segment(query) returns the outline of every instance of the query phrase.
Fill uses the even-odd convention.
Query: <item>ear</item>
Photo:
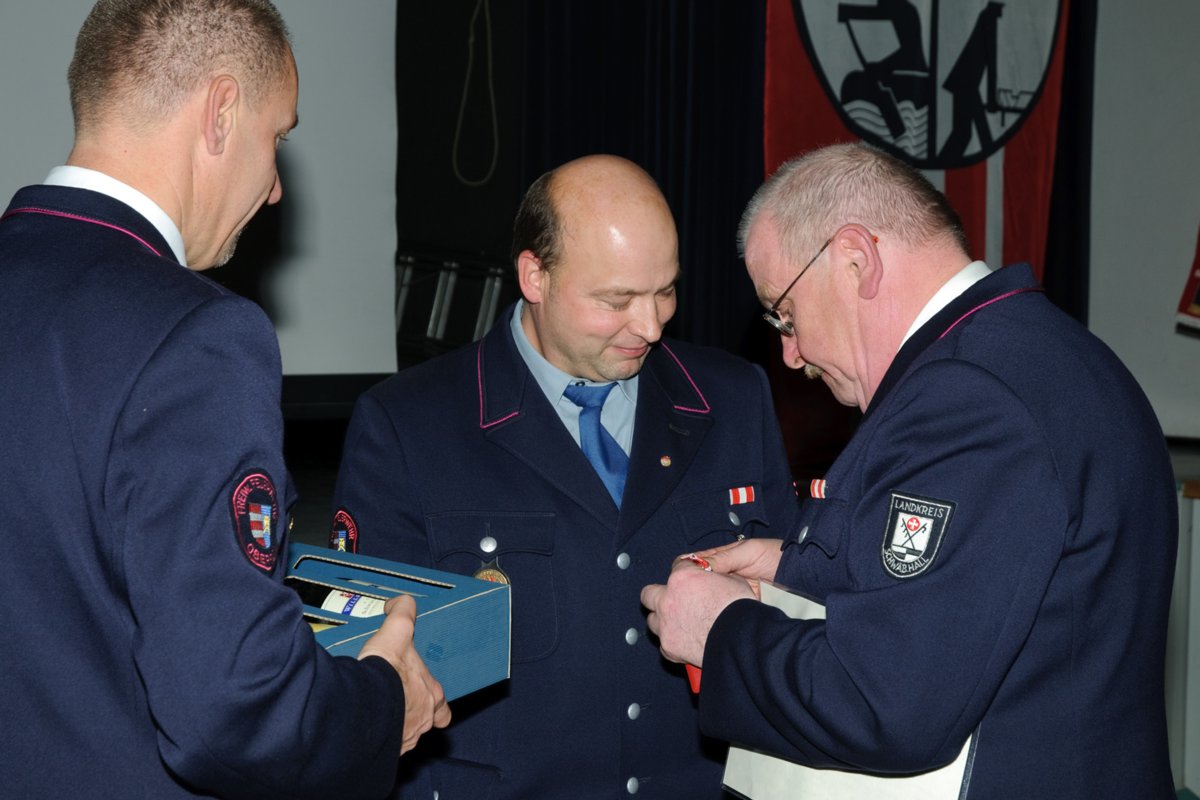
[[[240,97],[240,87],[236,79],[228,75],[223,75],[215,78],[210,82],[206,93],[203,114],[203,132],[207,150],[210,155],[218,155],[223,153],[235,126]]]
[[[517,274],[520,290],[526,302],[530,304],[537,304],[541,302],[547,290],[548,273],[542,266],[540,259],[529,250],[523,250],[517,258]]]
[[[839,230],[835,236],[834,246],[842,259],[849,263],[858,280],[858,294],[861,299],[870,300],[877,296],[883,277],[883,265],[877,248],[878,238],[862,225],[851,223]]]

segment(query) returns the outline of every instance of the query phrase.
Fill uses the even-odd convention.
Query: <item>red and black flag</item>
[[[986,260],[992,268],[1016,261],[1029,261],[1041,277],[1050,217],[1069,0],[845,0],[767,0],[764,136],[765,167],[768,174],[792,156],[830,143],[860,139],[910,161],[942,189],[962,218],[973,257]]]

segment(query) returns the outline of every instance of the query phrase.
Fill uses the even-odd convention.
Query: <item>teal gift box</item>
[[[386,600],[403,593],[413,597],[418,608],[413,643],[432,675],[440,682],[449,701],[509,677],[510,659],[511,586],[383,559],[300,544],[291,544],[285,582],[300,593],[302,598],[341,591],[367,598]],[[323,609],[306,601],[304,613],[312,621],[333,626],[316,632],[315,640],[333,655],[357,656],[364,642],[382,625],[383,616],[356,616]]]

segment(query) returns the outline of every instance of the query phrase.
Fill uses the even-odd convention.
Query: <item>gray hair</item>
[[[861,143],[831,145],[785,162],[756,192],[745,209],[738,231],[738,248],[744,255],[746,239],[753,224],[764,215],[774,224],[784,256],[799,263],[807,260],[823,241],[846,223],[859,223],[875,234],[897,239],[915,247],[946,237],[966,253],[967,246],[960,218],[944,197],[919,171],[895,157]]]

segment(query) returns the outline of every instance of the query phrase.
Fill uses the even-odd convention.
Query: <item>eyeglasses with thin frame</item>
[[[809,262],[802,268],[798,274],[786,287],[772,306],[763,315],[763,319],[784,336],[791,337],[795,334],[793,321],[783,319],[779,314],[778,309],[790,291],[805,273],[818,259],[835,237],[831,237],[823,243],[821,247]]]

